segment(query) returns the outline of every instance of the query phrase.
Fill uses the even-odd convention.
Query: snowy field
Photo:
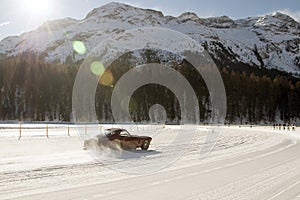
[[[91,152],[82,150],[83,140],[78,136],[78,132],[89,134],[100,131],[113,125],[96,126],[87,126],[83,125],[78,129],[74,125],[40,124],[27,124],[21,125],[21,139],[20,137],[20,124],[0,124],[0,199],[56,199],[86,199],[120,199],[124,200],[131,199],[173,199],[177,200],[228,199],[300,199],[300,127],[295,130],[273,130],[273,127],[252,127],[246,126],[214,127],[190,125],[178,126],[149,125],[129,126],[124,126],[133,134],[153,136],[152,144],[147,152],[139,150],[126,154],[122,154]],[[220,134],[210,153],[203,157],[200,150],[206,143],[206,135],[212,130],[219,130]],[[176,141],[174,133],[179,131],[184,135],[194,134],[193,140],[188,143]],[[155,162],[162,168],[153,169]],[[102,156],[94,156],[98,153]]]

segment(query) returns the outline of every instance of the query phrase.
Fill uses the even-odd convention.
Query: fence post
[[[70,125],[68,123],[68,136],[70,136]]]
[[[46,137],[49,138],[48,131],[48,124],[46,124]]]
[[[22,123],[20,121],[19,128],[19,136],[18,140],[22,139],[21,138],[22,132]]]

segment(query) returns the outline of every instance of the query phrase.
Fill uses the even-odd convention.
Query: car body
[[[123,149],[134,149],[141,148],[142,150],[146,150],[150,147],[149,146],[152,139],[151,137],[145,136],[131,135],[126,129],[116,128],[109,128],[111,129],[106,129],[103,134],[96,135],[95,137],[88,139],[84,141],[84,149],[92,148],[97,147],[95,148],[107,147],[114,148],[119,147]]]

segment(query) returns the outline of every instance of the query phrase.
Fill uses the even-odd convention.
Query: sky
[[[258,16],[275,12],[276,11],[280,11],[291,16],[298,21],[300,21],[300,0],[146,0],[142,1],[138,0],[125,0],[127,1],[118,0],[117,2],[126,3],[138,7],[155,9],[161,11],[166,15],[177,16],[184,12],[190,11],[195,13],[200,17],[204,17],[221,16],[226,15],[233,19],[245,18],[251,16]],[[8,36],[16,35],[20,35],[21,33],[33,30],[37,28],[47,20],[59,19],[67,17],[78,19],[82,19],[94,8],[99,7],[110,2],[106,0],[1,0],[0,15],[0,40]]]

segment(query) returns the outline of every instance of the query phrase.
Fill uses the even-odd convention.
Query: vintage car
[[[147,136],[143,136],[131,135],[126,129],[116,128],[109,128],[111,129],[106,129],[103,134],[96,135],[95,137],[86,140],[85,139],[83,148],[86,149],[98,148],[105,147],[109,147],[113,149],[120,147],[120,148],[125,149],[135,149],[140,148],[143,150],[147,150],[149,147],[150,143],[152,140],[152,138]]]

